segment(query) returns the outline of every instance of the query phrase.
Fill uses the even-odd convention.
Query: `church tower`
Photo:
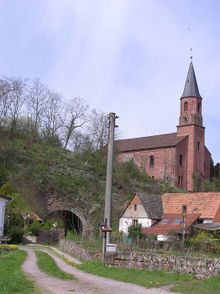
[[[206,178],[206,166],[205,168],[206,161],[205,134],[205,129],[203,125],[202,110],[202,98],[199,92],[195,73],[194,68],[191,61],[189,68],[187,76],[183,93],[180,99],[180,111],[179,124],[177,127],[177,136],[188,136],[187,149],[183,155],[186,157],[186,185],[188,191],[194,191],[200,189],[202,184]]]

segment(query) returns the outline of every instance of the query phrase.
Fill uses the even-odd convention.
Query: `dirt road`
[[[132,284],[117,281],[106,278],[101,277],[94,275],[85,273],[67,264],[60,258],[56,255],[51,252],[46,250],[48,254],[53,257],[57,264],[61,269],[63,271],[74,275],[75,280],[68,281],[50,277],[40,271],[38,267],[36,262],[37,260],[33,249],[28,247],[21,247],[28,252],[28,256],[22,267],[24,272],[26,272],[29,277],[36,282],[36,286],[40,289],[43,294],[58,294],[71,293],[71,292],[79,294],[114,294],[162,294],[171,293],[165,288],[155,288],[147,289],[143,287]]]

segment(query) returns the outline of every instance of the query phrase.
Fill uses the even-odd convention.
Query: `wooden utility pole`
[[[109,136],[108,147],[107,162],[106,183],[106,190],[105,203],[104,222],[105,222],[107,227],[111,229],[111,224],[112,204],[112,175],[113,165],[114,145],[114,136],[115,126],[116,128],[115,122],[116,118],[118,118],[115,113],[109,113]],[[107,232],[106,241],[107,244],[111,242],[111,231]]]

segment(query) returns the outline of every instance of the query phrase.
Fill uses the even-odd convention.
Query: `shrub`
[[[62,228],[64,228],[64,225],[62,221],[54,219],[51,219],[47,220],[47,221],[43,223],[42,229],[47,230]]]
[[[0,254],[3,252],[13,251],[18,250],[18,246],[15,244],[0,244]]]
[[[189,244],[195,248],[195,249],[200,250],[206,253],[220,253],[220,248],[219,239],[220,238],[216,237],[210,233],[205,231],[201,231],[199,232],[188,240]]]
[[[133,225],[129,226],[128,231],[128,235],[135,243],[139,243],[140,239],[143,238],[144,235],[142,234],[141,229],[141,224],[136,224],[138,225]]]
[[[34,221],[30,224],[28,225],[27,232],[29,235],[36,236],[41,228],[42,228],[42,224],[38,221],[34,220],[36,221]]]
[[[15,243],[21,243],[23,239],[24,231],[24,229],[22,227],[18,226],[13,226],[9,228],[7,232],[8,234],[11,238],[10,242]]]

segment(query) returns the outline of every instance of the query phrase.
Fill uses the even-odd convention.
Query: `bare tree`
[[[61,113],[62,107],[61,96],[55,92],[49,91],[48,90],[47,97],[47,101],[45,107],[43,122],[43,126],[42,133],[43,131],[43,136],[47,142],[48,143],[54,144],[58,144],[61,142],[59,134],[59,131],[63,125],[63,121],[62,112]]]
[[[93,145],[95,149],[99,149],[105,145],[108,141],[108,124],[109,124],[108,120],[108,116],[106,113],[100,112],[95,111],[97,110],[92,110],[90,118],[89,123],[88,129],[90,137],[93,143]]]
[[[10,82],[7,78],[0,80],[0,127],[5,128],[8,118],[9,110],[12,98],[10,94],[12,93],[13,89]]]
[[[71,139],[71,150],[76,153],[80,153],[86,150],[91,150],[93,149],[93,145],[90,137],[89,134],[84,133],[77,131],[75,131],[72,136]]]
[[[67,147],[72,136],[74,131],[78,128],[82,127],[86,122],[87,120],[87,112],[89,107],[85,101],[85,100],[79,97],[76,97],[70,101],[66,104],[66,116],[64,128],[64,148],[68,148]]]
[[[25,86],[26,88],[25,81],[21,78],[13,78],[9,79],[9,81],[11,84],[12,90],[10,93],[11,100],[9,110],[10,130],[10,135],[13,136],[15,131],[16,131],[18,118],[24,105],[25,99]]]
[[[35,141],[37,137],[41,128],[42,121],[43,117],[46,107],[48,94],[48,90],[46,86],[41,83],[39,79],[35,79],[37,80],[34,80],[32,85],[27,95],[27,99],[28,115],[31,129],[32,137]]]

